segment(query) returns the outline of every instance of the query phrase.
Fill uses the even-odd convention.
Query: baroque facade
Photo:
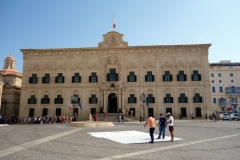
[[[6,118],[10,118],[13,116],[18,117],[19,113],[20,101],[21,85],[22,81],[22,77],[21,73],[16,70],[16,61],[13,56],[9,55],[4,61],[4,66],[2,70],[0,70],[0,113],[3,117],[4,119]]]
[[[214,111],[223,112],[227,112],[227,111],[231,112],[233,111],[238,112],[240,111],[239,107],[240,91],[240,63],[238,62],[232,62],[229,60],[223,60],[218,63],[211,63],[209,64],[210,68],[210,76],[211,84],[212,98],[211,102],[214,109]]]
[[[76,111],[79,117],[86,117],[90,113],[98,112],[102,105],[104,112],[113,113],[120,111],[133,110],[136,117],[143,116],[147,117],[147,113],[150,112],[156,117],[161,113],[171,112],[177,118],[181,113],[183,117],[189,116],[193,113],[198,117],[204,117],[206,113],[212,113],[208,56],[208,50],[211,44],[171,45],[141,46],[128,46],[127,42],[123,41],[123,34],[113,31],[103,35],[104,40],[98,44],[98,47],[88,48],[37,49],[21,49],[24,60],[20,110],[20,117],[51,115],[71,115]],[[140,96],[143,92],[146,94],[149,106],[143,110],[140,106]],[[69,109],[71,98],[74,94],[78,96],[78,103],[81,102],[82,111],[77,104],[73,104],[73,110]]]

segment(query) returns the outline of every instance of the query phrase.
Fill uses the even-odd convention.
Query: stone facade
[[[3,117],[4,118],[10,118],[13,116],[17,117],[19,116],[20,100],[21,87],[22,79],[22,75],[16,69],[16,62],[14,58],[10,54],[4,61],[4,66],[2,70],[0,70],[0,113]]]
[[[20,116],[24,117],[31,116],[53,115],[58,114],[72,115],[73,111],[69,109],[72,95],[76,94],[80,99],[82,111],[77,104],[73,104],[73,108],[78,108],[77,112],[79,117],[86,117],[91,112],[99,112],[101,105],[105,112],[117,112],[119,109],[124,112],[128,109],[133,110],[136,117],[143,116],[147,117],[148,111],[153,113],[156,118],[161,113],[171,112],[174,117],[178,118],[180,113],[184,116],[189,116],[193,113],[200,117],[204,117],[206,113],[212,113],[208,56],[208,50],[211,44],[173,45],[139,46],[128,46],[128,43],[123,41],[123,35],[113,31],[103,35],[104,40],[98,44],[98,47],[92,48],[73,48],[51,49],[22,49],[24,62],[23,71],[23,77],[21,95]],[[145,93],[148,98],[150,109],[143,110],[140,106],[140,94]],[[201,102],[194,103],[193,98],[197,93],[201,98]],[[180,99],[180,94],[186,96],[185,103],[179,103]],[[185,74],[185,79],[180,81],[178,76],[180,70],[183,78]],[[45,82],[45,76],[50,77],[50,81]],[[197,80],[193,81],[193,73],[197,76]],[[73,77],[80,77],[80,83],[74,83],[79,81]],[[171,98],[165,99],[167,93]]]
[[[240,90],[240,62],[232,62],[229,60],[224,60],[218,63],[209,63],[210,69],[211,91],[212,96],[211,105],[213,106],[213,110],[215,111],[222,112],[230,111],[231,113],[235,108],[237,112],[239,112],[239,108]]]

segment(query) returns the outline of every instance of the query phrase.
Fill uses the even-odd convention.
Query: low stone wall
[[[91,121],[93,122],[85,121],[79,121],[77,122],[72,122],[67,125],[70,127],[104,127],[109,126],[113,126],[115,125],[111,122],[97,122]]]

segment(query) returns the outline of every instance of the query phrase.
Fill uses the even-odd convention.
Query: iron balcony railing
[[[226,87],[226,93],[229,94],[240,94],[240,87]]]

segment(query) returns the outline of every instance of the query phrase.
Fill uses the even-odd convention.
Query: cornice
[[[187,52],[196,53],[194,52],[206,53],[211,45],[212,44],[188,44],[184,45],[164,45],[144,46],[131,46],[119,48],[119,47],[113,48],[115,47],[107,48],[100,48],[96,47],[88,48],[63,48],[43,49],[20,49],[24,56],[24,59],[29,58],[28,56],[32,57],[37,56],[68,56],[70,57],[74,55],[91,55],[107,53],[111,54],[124,53],[140,53],[144,54],[155,53],[167,54],[172,53],[180,53]]]

